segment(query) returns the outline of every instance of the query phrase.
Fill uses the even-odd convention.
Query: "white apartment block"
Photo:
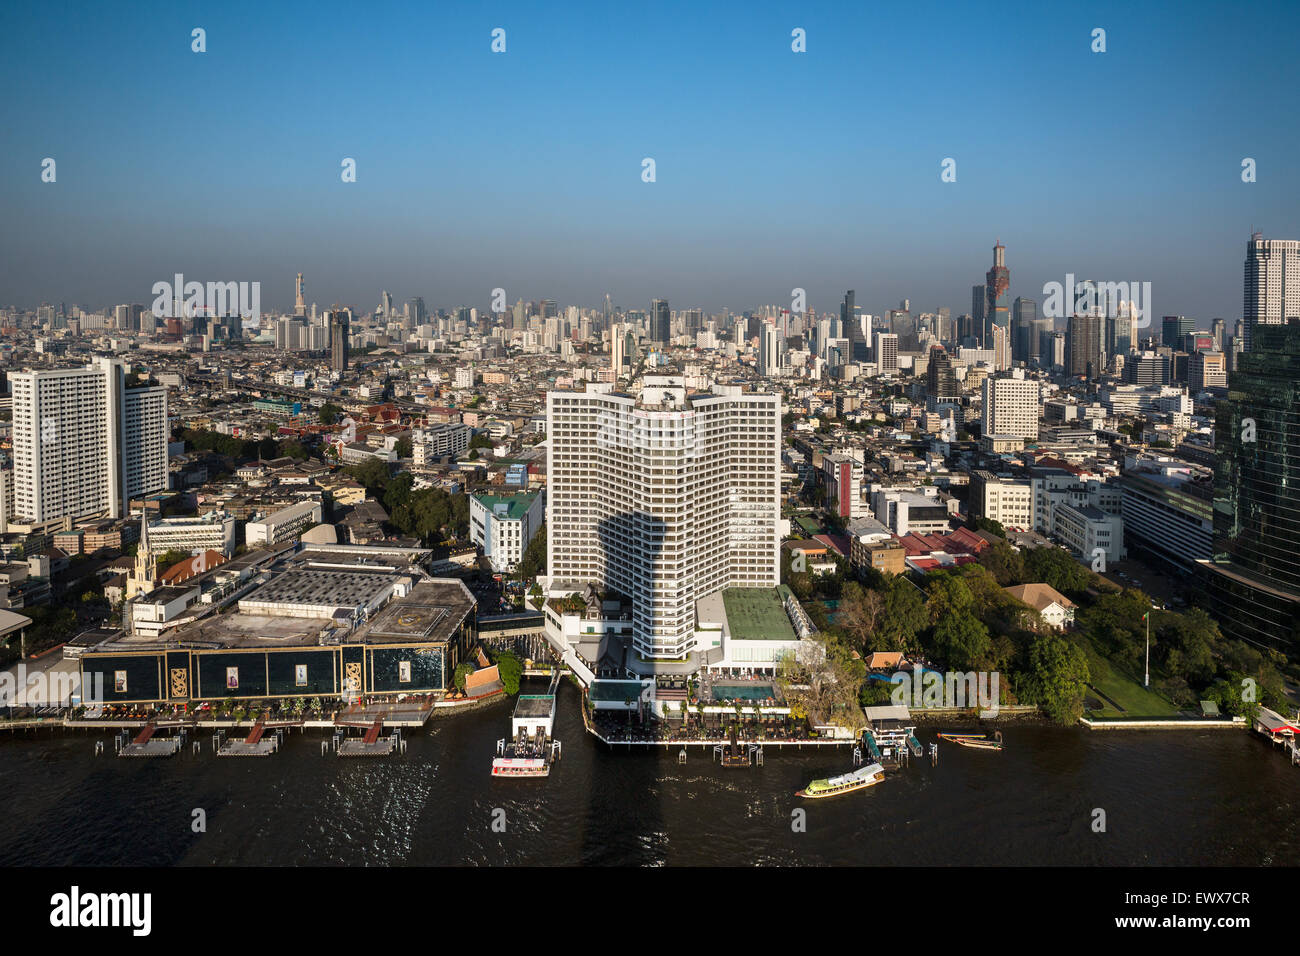
[[[450,422],[431,425],[419,430],[412,435],[412,451],[413,463],[417,466],[425,466],[441,458],[455,455],[467,450],[472,436],[472,430],[466,425],[456,422]]]
[[[26,527],[49,526],[64,519],[98,515],[117,518],[124,516],[129,499],[167,488],[168,433],[166,388],[126,389],[122,362],[99,357],[89,367],[16,373],[10,376],[13,398],[14,524]]]
[[[320,522],[322,517],[322,507],[320,503],[308,501],[289,507],[257,521],[248,521],[245,526],[245,535],[247,546],[252,547],[258,545],[274,545],[298,536],[305,529]]]
[[[1036,381],[1012,377],[986,378],[983,387],[982,432],[986,435],[1013,435],[1028,440],[1037,440],[1041,407],[1039,386]]]
[[[1093,506],[1079,507],[1062,503],[1054,509],[1053,522],[1055,536],[1087,563],[1094,564],[1099,556],[1104,556],[1105,564],[1097,569],[1102,571],[1111,564],[1123,559],[1125,555],[1123,531],[1123,520],[1120,515],[1106,513]]]
[[[877,374],[894,376],[899,371],[898,350],[898,335],[891,333],[882,333],[876,333],[874,355]]]
[[[1030,530],[1034,525],[1034,492],[1030,481],[1000,478],[986,471],[976,471],[970,484],[970,508],[972,514],[998,522],[1005,528]]]
[[[517,568],[530,543],[544,521],[545,513],[545,493],[532,493],[507,496],[473,495],[470,499],[470,539],[481,548],[494,570],[500,573],[512,572]]]
[[[737,386],[714,386],[711,393],[689,394],[681,376],[644,376],[638,396],[614,392],[609,384],[594,385],[585,392],[550,392],[547,399],[548,469],[548,572],[553,590],[562,584],[577,589],[588,583],[620,593],[632,603],[632,647],[647,659],[684,661],[697,646],[696,601],[727,587],[775,587],[779,582],[781,396],[744,392]]]
[[[183,551],[196,554],[209,550],[218,551],[228,557],[233,554],[236,544],[237,520],[223,512],[214,511],[197,517],[182,517],[164,518],[148,523],[148,547],[152,554],[162,554],[168,551]]]

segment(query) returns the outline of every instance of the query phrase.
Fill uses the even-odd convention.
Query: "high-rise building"
[[[1012,435],[1028,440],[1037,440],[1041,407],[1039,386],[1036,381],[1013,377],[988,377],[983,384],[982,435]]]
[[[1049,368],[1053,365],[1052,340],[1055,331],[1055,323],[1053,318],[1037,318],[1032,321],[1030,333],[1030,360],[1045,368]]]
[[[348,310],[336,307],[327,314],[330,339],[331,367],[333,371],[341,373],[348,368],[350,343],[349,339],[351,314]]]
[[[547,393],[547,569],[551,580],[580,588],[589,583],[624,596],[632,606],[631,643],[644,658],[684,660],[698,649],[696,602],[727,587],[774,587],[779,581],[780,459],[781,396],[743,392],[738,386],[714,386],[711,394],[688,394],[681,376],[645,376],[638,397],[601,390]]]
[[[1011,367],[1010,330],[1006,325],[994,324],[990,326],[992,342],[992,349],[994,356],[994,367],[996,371],[1005,371]]]
[[[1243,313],[1245,352],[1253,348],[1254,328],[1260,325],[1281,325],[1293,318],[1300,317],[1300,240],[1265,240],[1260,232],[1255,232],[1249,241],[1244,266],[1244,294]]]
[[[898,352],[898,337],[894,333],[876,333],[875,340],[875,362],[878,374],[887,375],[894,375],[899,371]]]
[[[417,327],[424,324],[428,316],[425,303],[422,297],[416,296],[409,300],[406,316],[406,327],[409,328]]]
[[[12,373],[9,377],[13,396],[14,524],[30,527],[47,526],[56,521],[94,515],[119,518],[125,515],[131,498],[166,489],[168,482],[168,442],[167,395],[165,387],[126,388],[124,365],[118,360],[99,358],[85,368]]]
[[[626,340],[623,327],[619,324],[615,324],[610,331],[610,366],[616,377],[622,374],[623,369],[626,359]]]
[[[868,331],[857,314],[855,302],[855,290],[847,290],[839,311],[841,323],[840,336],[849,339],[849,361],[857,363],[864,363],[870,360],[871,342]]]
[[[758,370],[762,376],[769,377],[778,374],[782,366],[781,353],[783,343],[778,329],[770,323],[763,323],[760,339]]]
[[[972,287],[971,334],[978,346],[982,348],[986,345],[987,286],[981,284]]]
[[[1188,372],[1188,386],[1191,391],[1196,392],[1214,388],[1224,388],[1227,384],[1227,371],[1224,353],[1217,351],[1203,351],[1199,350],[1189,355]]]
[[[937,404],[957,403],[960,399],[961,391],[948,353],[941,346],[934,346],[930,349],[927,370],[927,404],[930,408]]]
[[[1216,404],[1215,453],[1214,550],[1207,581],[1208,606],[1225,635],[1295,655],[1300,639],[1300,511],[1296,506],[1295,489],[1300,486],[1300,320],[1281,325],[1256,323],[1252,350],[1239,355],[1239,367],[1229,378],[1227,398]]]
[[[667,345],[671,340],[671,315],[668,300],[654,299],[651,304],[649,336],[652,342],[657,345]]]
[[[305,316],[307,311],[305,300],[305,286],[302,272],[298,273],[295,282],[295,315],[300,316]]]
[[[1185,316],[1163,316],[1161,330],[1161,345],[1173,349],[1178,349],[1182,347],[1183,337],[1187,334],[1195,331],[1195,319]]]
[[[997,326],[1009,331],[1010,324],[1008,299],[1009,281],[1009,270],[1006,266],[1005,257],[1005,248],[998,240],[994,247],[994,264],[986,274],[986,294],[987,298],[984,318],[985,328]],[[989,344],[987,337],[983,345],[987,348]]]
[[[1102,360],[1102,328],[1103,318],[1098,314],[1076,314],[1071,316],[1068,322],[1068,357],[1067,374],[1072,377],[1084,376],[1090,379],[1099,377],[1104,367]]]
[[[1012,311],[1012,357],[1014,361],[1028,364],[1038,355],[1038,346],[1033,341],[1033,324],[1037,317],[1036,300],[1018,296],[1014,301]]]

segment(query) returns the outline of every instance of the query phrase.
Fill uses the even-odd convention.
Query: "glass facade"
[[[1300,619],[1300,432],[1300,322],[1283,326],[1259,328],[1252,352],[1243,353],[1229,382],[1228,397],[1217,405],[1213,559],[1208,584],[1210,606],[1225,634],[1293,653]]]

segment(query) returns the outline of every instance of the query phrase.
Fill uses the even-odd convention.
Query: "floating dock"
[[[280,740],[278,735],[274,734],[270,737],[264,737],[266,726],[263,721],[258,721],[244,740],[228,740],[222,743],[217,751],[217,755],[222,757],[237,756],[269,756],[278,750]]]
[[[342,740],[338,747],[338,756],[346,757],[388,756],[398,749],[398,736],[396,732],[381,739],[380,735],[383,727],[383,719],[376,719],[360,740],[352,738]]]
[[[179,752],[182,742],[181,735],[169,737],[154,737],[157,725],[151,720],[130,743],[119,744],[118,757],[170,757]]]

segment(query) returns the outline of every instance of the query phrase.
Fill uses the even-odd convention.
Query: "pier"
[[[497,754],[492,763],[492,776],[497,777],[544,777],[549,775],[552,764],[560,758],[561,743],[553,738],[554,721],[557,704],[556,694],[562,674],[558,668],[552,672],[548,693],[540,695],[519,695],[512,717],[512,736],[497,741]]]

